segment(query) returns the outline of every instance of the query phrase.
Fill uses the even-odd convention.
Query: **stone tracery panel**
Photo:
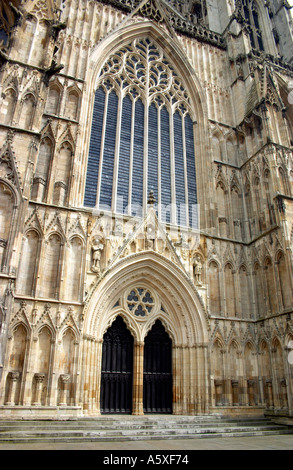
[[[95,98],[84,203],[87,207],[95,207],[140,216],[139,210],[147,204],[147,196],[152,190],[159,208],[159,218],[186,226],[197,223],[191,208],[197,205],[195,159],[195,148],[193,124],[194,119],[190,99],[183,81],[158,45],[145,38],[135,40],[121,48],[110,57],[102,69],[99,78]],[[180,176],[180,182],[172,182],[172,174]],[[170,205],[175,199],[177,208],[172,208],[170,217]]]

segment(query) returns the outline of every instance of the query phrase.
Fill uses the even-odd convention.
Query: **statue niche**
[[[102,242],[100,238],[97,237],[92,240],[92,246],[91,251],[92,255],[91,264],[91,271],[95,273],[99,276],[101,273],[101,258],[104,247],[104,245]]]

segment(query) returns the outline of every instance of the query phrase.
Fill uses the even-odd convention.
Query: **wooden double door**
[[[134,346],[133,338],[122,319],[119,315],[103,337],[101,391],[100,404],[102,413],[123,413],[128,414],[132,413]],[[144,413],[172,413],[172,342],[161,322],[157,320],[145,339],[144,352],[143,393],[143,405]]]

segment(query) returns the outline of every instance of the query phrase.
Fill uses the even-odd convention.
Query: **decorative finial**
[[[153,204],[157,201],[155,199],[153,190],[151,190],[149,194],[148,203],[148,205],[155,205]]]

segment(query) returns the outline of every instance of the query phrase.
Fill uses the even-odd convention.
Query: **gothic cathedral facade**
[[[98,415],[105,413],[198,415],[203,414],[293,416],[293,255],[293,32],[291,7],[286,0],[14,0],[2,0],[0,10],[0,417],[67,418]]]

